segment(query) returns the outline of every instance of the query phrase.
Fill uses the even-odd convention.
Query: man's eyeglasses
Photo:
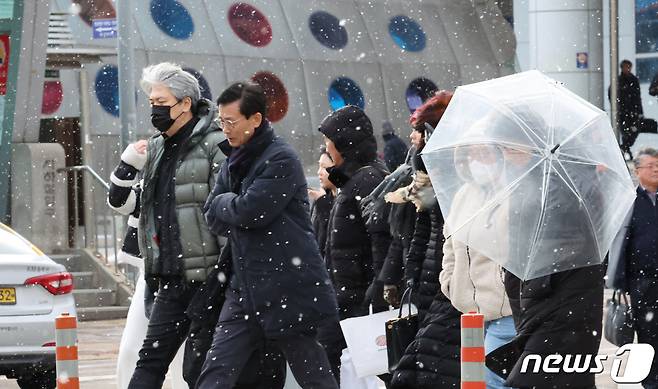
[[[227,128],[234,128],[235,126],[242,118],[236,119],[237,120],[232,120],[224,119],[220,117],[216,119],[219,125],[222,129]]]
[[[648,164],[646,165],[636,167],[639,169],[642,168],[647,168],[653,170],[658,169],[658,164]]]

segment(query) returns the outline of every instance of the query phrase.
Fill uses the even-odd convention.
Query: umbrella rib
[[[588,219],[590,228],[592,232],[596,246],[597,252],[600,253],[600,246],[597,235],[594,232],[594,225],[589,209],[585,205],[583,198],[575,184],[571,178],[568,174],[568,172],[562,163],[558,158],[557,161],[562,169],[565,173],[571,183],[573,187],[572,192],[574,189],[576,193],[574,193],[578,198],[581,204],[584,209]],[[555,170],[558,175],[564,180],[565,180],[560,174],[557,170]]]
[[[523,144],[506,141],[491,140],[489,141],[464,141],[457,143],[453,143],[441,146],[435,146],[430,150],[426,152],[424,150],[420,155],[432,153],[438,151],[447,150],[465,146],[486,145],[499,145],[506,146],[525,153],[532,154],[540,155],[542,149],[538,147],[529,147]],[[533,149],[537,152],[532,153]]]
[[[528,275],[530,267],[530,265],[534,258],[537,252],[537,242],[539,238],[540,233],[542,229],[543,221],[546,210],[546,200],[548,191],[549,179],[549,175],[545,173],[542,182],[542,189],[541,208],[538,220],[538,226],[532,239],[531,247],[531,251],[528,257],[528,265],[525,270],[524,279],[528,279]],[[547,162],[548,156],[541,161],[545,164],[549,163]],[[546,171],[546,166],[543,170]]]

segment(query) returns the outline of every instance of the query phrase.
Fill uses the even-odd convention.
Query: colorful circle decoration
[[[173,0],[151,0],[150,5],[150,12],[153,20],[160,30],[170,37],[180,40],[186,40],[191,38],[194,32],[194,23],[192,17],[184,6],[177,1]]]
[[[261,47],[267,46],[272,41],[272,28],[266,16],[253,6],[245,3],[235,3],[229,8],[228,15],[228,20],[231,27],[235,34],[241,39],[252,46]]]
[[[336,50],[344,48],[348,42],[348,37],[347,30],[341,24],[337,17],[325,11],[319,11],[312,14],[309,19],[309,27],[312,34],[319,43],[328,48]]]
[[[328,93],[329,104],[332,109],[335,110],[339,109],[347,105],[355,105],[362,109],[365,107],[365,101],[363,93],[357,83],[351,79],[346,77],[339,77],[331,83]]]
[[[419,107],[438,90],[437,86],[430,80],[421,76],[412,81],[406,89],[406,101],[409,109],[412,113]]]
[[[283,119],[288,112],[289,104],[288,94],[286,88],[281,80],[271,72],[261,71],[252,76],[251,80],[263,88],[267,101],[267,119],[273,123],[277,122]]]
[[[396,16],[391,19],[389,25],[389,33],[394,42],[401,48],[406,51],[415,52],[422,51],[426,45],[426,37],[424,32],[419,24],[411,18],[404,16]]]
[[[108,113],[116,117],[119,117],[119,101],[118,78],[118,68],[114,65],[105,65],[96,73],[95,86],[95,90],[97,98],[102,108]]]
[[[44,86],[42,104],[42,114],[49,115],[54,114],[60,107],[62,103],[63,99],[63,90],[62,85],[60,81],[45,81]]]
[[[201,91],[201,97],[205,98],[212,101],[212,93],[209,84],[205,78],[200,72],[195,69],[188,67],[183,67],[183,71],[184,70],[190,73],[198,80]]]
[[[78,16],[91,28],[93,19],[116,19],[116,12],[111,0],[72,0],[72,3],[78,7]]]

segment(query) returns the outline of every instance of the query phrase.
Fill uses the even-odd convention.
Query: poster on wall
[[[9,34],[0,35],[0,95],[5,95],[8,75],[9,61]]]

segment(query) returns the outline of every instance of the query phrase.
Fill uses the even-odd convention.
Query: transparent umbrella
[[[445,219],[446,238],[455,239],[467,245],[469,249],[487,256],[524,281],[553,273],[602,263],[612,241],[635,197],[635,192],[630,175],[620,152],[607,115],[560,84],[537,71],[530,71],[492,80],[459,87],[422,153],[433,186]]]

